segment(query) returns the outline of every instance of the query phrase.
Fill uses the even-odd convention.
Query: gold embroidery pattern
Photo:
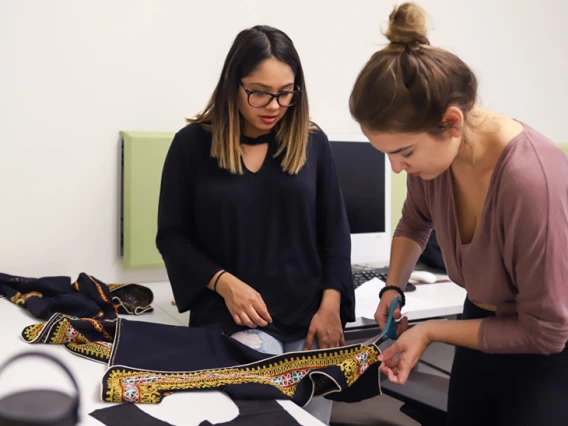
[[[19,305],[25,305],[26,301],[31,297],[33,297],[33,296],[42,298],[43,297],[42,293],[34,291],[31,292],[23,294],[19,292],[18,292],[13,296],[10,299],[11,302],[16,304]]]
[[[104,328],[101,322],[93,319],[87,318],[83,319],[91,323],[94,328],[100,333],[102,334],[107,341],[112,342],[114,339]]]
[[[110,302],[99,283],[91,276],[89,276],[89,278],[95,285],[98,293],[102,300],[106,302]]]
[[[72,352],[82,355],[88,358],[94,359],[100,361],[107,362],[109,361],[112,349],[112,343],[99,341],[101,342],[87,342],[83,343],[75,342],[66,344],[65,347]]]
[[[37,339],[41,332],[44,327],[44,323],[38,323],[40,324],[35,324],[27,327],[24,329],[23,334],[24,339],[28,342],[35,341],[33,340]]]
[[[88,342],[88,340],[72,326],[66,317],[58,323],[55,331],[49,343],[52,344],[78,343],[82,344]]]
[[[300,382],[310,371],[330,366],[339,366],[345,376],[348,386],[352,385],[363,372],[372,364],[378,361],[379,350],[374,346],[363,346],[346,350],[342,349],[329,352],[319,353],[313,356],[292,357],[266,365],[266,361],[261,361],[250,366],[205,370],[182,373],[158,373],[120,368],[112,368],[108,370],[103,383],[107,402],[158,403],[162,400],[165,394],[177,390],[202,389],[213,388],[232,384],[255,383],[269,385],[275,387],[288,397],[293,397]]]
[[[29,326],[24,329],[22,333],[22,337],[29,343],[46,343],[50,335],[50,332],[54,324],[56,324],[66,317],[62,314],[55,314],[44,323],[36,324]]]
[[[98,281],[91,276],[88,276],[90,280],[94,283],[98,293],[101,298],[104,302],[106,302],[110,303],[110,301],[103,290],[102,287]],[[117,307],[113,304],[113,306],[116,317],[118,317],[118,311]]]
[[[82,318],[61,314],[55,314],[45,323],[36,324],[26,327],[22,333],[23,338],[29,343],[39,343],[62,344],[70,351],[96,361],[108,363],[112,349],[112,337],[104,329],[101,322],[86,318]],[[98,341],[89,341],[85,335],[77,330],[69,320],[78,320],[89,321],[98,332],[103,334],[104,338],[110,338],[110,342]]]

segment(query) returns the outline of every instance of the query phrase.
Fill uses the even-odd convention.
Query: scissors
[[[363,346],[374,344],[379,344],[389,339],[395,340],[398,338],[397,334],[397,330],[400,323],[394,319],[394,311],[396,310],[397,306],[402,304],[402,300],[400,296],[397,296],[391,303],[389,309],[389,313],[386,325],[384,331],[380,334],[362,343]]]

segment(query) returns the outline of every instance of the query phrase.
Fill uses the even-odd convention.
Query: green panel
[[[124,152],[123,181],[123,263],[124,269],[159,268],[164,266],[161,256],[156,248],[155,239],[157,228],[157,215],[162,169],[167,152],[175,133],[121,131]]]
[[[392,173],[391,182],[392,193],[391,216],[391,222],[392,226],[391,229],[393,233],[400,219],[403,204],[406,197],[406,181],[407,173],[402,173],[398,174]],[[557,144],[563,152],[564,151],[568,156],[568,143],[561,143]]]
[[[406,183],[407,173],[403,172],[396,174],[392,171],[391,178],[391,231],[393,234],[399,221],[401,217],[402,207],[404,202],[406,198],[407,188]]]

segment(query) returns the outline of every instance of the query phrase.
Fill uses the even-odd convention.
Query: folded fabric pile
[[[136,284],[106,284],[92,276],[81,273],[76,281],[72,282],[70,277],[64,276],[29,278],[0,273],[0,295],[27,310],[35,317],[47,321],[26,327],[22,333],[23,338],[29,343],[38,343],[61,344],[67,349],[79,355],[84,356],[99,362],[107,363],[114,338],[117,318],[119,314],[138,315],[152,311],[153,292],[146,287]]]

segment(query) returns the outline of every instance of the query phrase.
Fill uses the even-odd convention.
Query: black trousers
[[[561,353],[550,355],[528,354],[490,354],[457,346],[451,374],[448,403],[448,424],[452,426],[467,426],[471,425],[496,426],[520,425],[525,426],[542,425],[553,426],[568,425],[568,346]],[[478,307],[467,299],[465,300],[463,319],[485,318],[496,314]]]

